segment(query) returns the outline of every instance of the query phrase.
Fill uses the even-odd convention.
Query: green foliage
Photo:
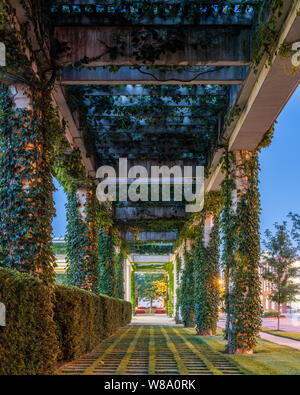
[[[97,344],[104,339],[112,335],[119,328],[128,324],[131,319],[131,307],[130,303],[102,295],[97,295],[74,287],[56,286],[55,291],[56,298],[54,319],[57,325],[60,348],[59,360],[68,361],[75,359],[82,355],[87,353],[94,349]]]
[[[136,277],[134,271],[132,271],[131,274],[131,303],[133,311],[135,311],[136,303],[136,290],[135,279]]]
[[[51,174],[54,158],[53,142],[63,132],[56,111],[53,107],[50,92],[46,89],[41,96],[38,91],[29,96],[30,108],[26,109],[14,109],[11,95],[7,86],[1,85],[0,90],[0,210],[1,217],[0,228],[0,261],[2,266],[15,269],[38,276],[47,282],[53,282],[55,261],[51,245],[52,223],[55,213],[53,198],[54,187]]]
[[[215,215],[213,228],[211,232],[208,246],[204,245],[203,237],[204,235],[204,227],[203,222],[199,227],[199,233],[195,243],[193,254],[194,263],[195,283],[194,291],[195,293],[195,320],[197,333],[201,335],[216,335],[220,299],[219,290],[219,249],[220,245],[219,224],[219,220],[218,215]]]
[[[146,254],[153,255],[164,255],[171,254],[173,251],[173,244],[168,244],[144,242],[138,242],[134,243],[130,243],[129,246],[131,252],[134,253],[142,255]]]
[[[113,248],[112,237],[105,228],[99,228],[98,233],[98,254],[99,276],[99,292],[112,297],[115,296],[116,290],[115,268],[114,265],[114,253]]]
[[[274,310],[269,310],[271,311],[267,311],[263,313],[263,318],[267,318],[271,316],[278,316],[278,312]]]
[[[126,96],[126,103],[113,94],[109,94],[111,89],[115,90],[119,87],[101,87],[101,89],[107,90],[108,95],[97,95],[93,93],[100,87],[72,86],[67,88],[68,103],[71,109],[79,114],[80,126],[85,132],[85,143],[89,155],[93,154],[102,163],[104,155],[107,163],[114,162],[118,158],[117,151],[136,148],[139,142],[139,148],[138,152],[139,160],[143,159],[147,160],[152,153],[153,139],[159,140],[158,151],[155,155],[161,160],[171,159],[171,153],[162,148],[170,142],[170,137],[163,133],[159,133],[154,136],[140,132],[147,127],[157,127],[161,129],[164,125],[170,129],[173,144],[180,148],[183,143],[190,148],[190,157],[201,158],[201,162],[206,163],[207,151],[212,151],[217,139],[217,125],[227,108],[227,102],[228,90],[223,87],[205,87],[202,96],[195,96],[190,88],[191,95],[183,98],[180,92],[183,86],[164,85],[164,95],[156,94],[157,86],[147,87],[154,95]],[[177,133],[178,124],[182,124],[188,113],[191,119],[197,119],[199,130],[188,137]],[[109,133],[107,127],[107,120],[110,128],[126,131],[122,135]],[[105,149],[106,145],[112,148],[111,153]],[[147,207],[151,206],[147,201]],[[209,116],[203,117],[204,114]]]
[[[194,263],[192,253],[185,250],[184,255],[184,268],[182,274],[181,286],[180,299],[180,303],[182,319],[184,326],[187,327],[193,326],[195,313],[194,308]]]
[[[164,274],[159,273],[155,274],[154,273],[151,273],[147,274],[136,274],[135,278],[135,282],[137,295],[140,298],[151,299],[155,299],[159,296],[157,292],[157,288],[154,283],[156,282],[154,281],[160,281],[165,279]]]
[[[265,134],[258,147],[257,146],[257,151],[259,152],[262,150],[260,149],[266,148],[270,146],[272,142],[275,130],[275,125],[277,122],[277,120]]]
[[[175,308],[175,317],[176,323],[179,323],[179,312],[180,304],[181,292],[180,275],[182,270],[181,269],[181,258],[178,254],[176,257],[176,272],[177,290],[176,289],[177,302]]]
[[[153,64],[164,54],[172,54],[184,49],[190,29],[188,25],[198,26],[204,17],[220,17],[230,15],[240,16],[246,14],[253,14],[253,10],[261,6],[263,2],[243,1],[239,2],[227,0],[207,2],[202,0],[173,2],[167,4],[163,1],[155,2],[148,0],[141,2],[122,0],[114,1],[113,6],[109,4],[102,4],[96,8],[91,5],[81,8],[75,5],[65,5],[52,7],[53,17],[60,15],[66,15],[70,18],[84,15],[97,17],[104,20],[117,19],[121,25],[134,25],[139,27],[131,31],[130,48],[124,32],[115,35],[114,40],[109,44],[104,44],[104,50],[90,58],[85,56],[72,66],[79,70],[85,65],[109,55],[112,61],[119,57],[126,56],[131,48],[133,61]],[[189,45],[191,50],[202,50],[206,48],[201,31],[193,40]],[[158,21],[166,21],[171,19],[174,24],[176,20],[175,28],[167,29],[162,26],[154,28]],[[119,66],[108,66],[111,72],[118,71]],[[171,67],[180,70],[187,68],[183,66],[173,66]],[[152,25],[144,25],[144,20],[152,21]],[[235,28],[231,34],[235,34]]]
[[[174,267],[173,262],[167,262],[165,266],[166,270],[168,273],[168,285],[167,304],[167,312],[170,317],[173,316],[174,300]]]
[[[57,255],[66,255],[66,244],[65,242],[62,242],[58,243],[53,243],[52,248],[54,254]]]
[[[98,286],[98,266],[96,253],[95,236],[95,230],[91,228],[94,220],[93,215],[95,212],[92,207],[92,203],[90,198],[88,198],[85,208],[86,216],[86,220],[84,221],[79,210],[80,205],[75,191],[68,193],[68,201],[66,205],[67,213],[67,231],[66,235],[67,265],[67,273],[69,281],[69,285],[73,285],[86,290],[97,292]]]
[[[67,273],[57,273],[55,277],[55,284],[58,285],[68,285],[68,280]]]
[[[115,268],[116,274],[115,272],[116,284],[116,297],[120,299],[124,299],[124,260],[126,259],[127,255],[126,249],[123,248],[122,244],[121,247],[120,253],[115,255]]]
[[[292,281],[298,277],[298,268],[293,265],[297,259],[296,250],[292,243],[292,239],[287,227],[287,223],[283,222],[282,224],[275,223],[275,234],[272,234],[270,230],[265,231],[266,239],[264,243],[268,252],[264,256],[264,261],[262,265],[263,273],[263,278],[271,282],[272,283],[270,298],[273,302],[277,303],[278,309],[278,331],[280,319],[279,315],[281,304],[295,301],[300,289],[299,284]]]
[[[0,327],[0,375],[22,375],[53,374],[57,360],[70,361],[92,350],[100,341],[116,332],[118,328],[127,325],[131,319],[131,304],[127,302],[102,295],[98,296],[89,292],[73,287],[55,286],[54,293],[54,319],[52,307],[49,303],[53,290],[37,278],[12,270],[0,268],[0,301],[6,305],[7,318],[5,327]]]
[[[260,1],[261,8],[259,13],[257,22],[258,26],[254,35],[253,34],[252,49],[252,63],[254,67],[255,72],[257,72],[258,67],[263,57],[267,54],[267,59],[268,65],[271,65],[273,58],[275,54],[275,46],[278,40],[279,36],[278,27],[277,25],[279,20],[282,15],[284,4],[284,0],[272,0],[268,1]],[[266,19],[266,15],[268,15],[267,21]]]
[[[225,276],[225,300],[227,316],[226,334],[228,339],[228,351],[233,352],[253,350],[256,344],[256,340],[261,324],[260,285],[258,270],[260,258],[260,247],[259,224],[260,203],[258,187],[258,154],[239,151],[240,163],[236,163],[233,154],[226,152],[223,159],[223,170],[225,174],[225,178],[222,184],[222,194],[224,207],[221,221],[224,245],[223,252],[223,265]],[[247,186],[245,190],[238,192],[238,202],[236,212],[233,211],[232,193],[236,186],[237,173],[243,179],[247,178]]]
[[[300,248],[300,218],[299,214],[295,214],[290,212],[288,216],[292,221],[293,226],[292,227],[291,235],[293,239],[297,244],[297,248],[299,252]]]
[[[6,305],[6,327],[0,327],[0,375],[22,375],[51,374],[54,369],[58,352],[58,344],[56,336],[56,326],[52,319],[53,311],[49,302],[51,290],[40,280],[31,276],[12,270],[0,268],[0,301]]]

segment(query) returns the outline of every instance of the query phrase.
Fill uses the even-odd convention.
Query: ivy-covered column
[[[112,236],[109,229],[102,227],[100,227],[98,231],[98,254],[99,276],[99,292],[112,297],[116,297],[116,282],[114,260],[114,249]]]
[[[131,283],[130,291],[130,295],[132,307],[132,311],[134,315],[135,314],[136,300],[136,294],[135,277],[135,272],[132,268],[130,274],[130,285]]]
[[[219,224],[220,202],[220,197],[218,193],[210,193],[206,200],[205,206],[199,226],[199,230],[194,249],[195,299],[195,316],[196,330],[198,335],[216,335],[220,299],[219,290],[219,249],[220,245]]]
[[[73,190],[68,193],[68,201],[66,206],[67,210],[67,233],[66,237],[67,247],[67,273],[70,284],[92,292],[98,292],[98,281],[99,275],[97,259],[97,235],[96,218],[97,212],[96,207],[97,203],[94,188],[81,188],[77,190]]]
[[[184,254],[184,267],[182,275],[181,283],[180,302],[182,321],[185,327],[190,327],[194,325],[194,313],[195,315],[194,308],[194,265],[192,253],[185,249]]]
[[[117,251],[115,261],[116,284],[116,297],[120,299],[124,299],[125,295],[124,278],[124,268],[126,264],[126,254],[121,244],[121,248]]]
[[[176,308],[175,317],[176,323],[180,323],[182,318],[181,315],[181,309],[180,305],[181,295],[181,287],[182,267],[182,259],[179,253],[178,254],[176,257],[176,263],[175,261],[176,267],[176,281],[177,285],[176,290]]]
[[[232,153],[226,153],[223,168],[225,172],[225,179],[222,186],[224,205],[222,220],[224,239],[224,249],[223,260],[225,267],[226,299],[227,320],[226,333],[228,344],[228,352],[237,354],[252,353],[255,346],[261,323],[260,285],[259,278],[260,243],[259,226],[260,201],[258,187],[258,177],[259,165],[257,152],[239,151]]]
[[[37,276],[47,283],[54,283],[54,273],[55,259],[52,249],[52,220],[55,215],[53,197],[54,187],[51,174],[53,164],[55,139],[61,131],[60,123],[52,104],[49,90],[45,87],[43,94],[37,89],[33,92],[25,85],[8,86],[1,84],[0,89],[0,227],[0,265]]]
[[[129,260],[128,257],[125,261],[124,279],[125,289],[125,300],[130,302],[131,300],[131,295],[130,297],[131,291],[131,265]]]

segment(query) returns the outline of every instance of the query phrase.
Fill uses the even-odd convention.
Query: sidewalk
[[[133,316],[132,320],[130,325],[151,325],[170,326],[177,326],[177,325],[174,319],[166,315],[165,315],[164,315],[144,314],[146,315],[137,315]],[[183,325],[179,325],[178,326],[182,326]]]
[[[289,339],[273,335],[264,332],[260,332],[259,334],[262,339],[272,342],[276,344],[290,347],[296,349],[300,351],[300,341]],[[222,329],[226,328],[225,327],[225,320],[219,320],[218,323],[218,327]]]

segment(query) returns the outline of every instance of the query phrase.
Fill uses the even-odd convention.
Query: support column
[[[177,266],[176,257],[174,254],[172,260],[173,264],[173,268],[174,286],[174,293],[173,298],[174,302],[173,311],[173,316],[174,314],[175,318],[176,318],[177,294],[178,285],[177,278]]]
[[[206,197],[204,210],[202,214],[202,220],[200,220],[198,236],[196,240],[194,252],[195,298],[195,316],[196,330],[198,335],[211,336],[216,334],[220,299],[219,286],[219,248],[220,244],[219,225],[220,201],[220,194],[216,192],[210,192]]]
[[[97,204],[95,196],[95,191],[91,188],[80,188],[75,191],[68,193],[67,214],[67,221],[68,219],[66,240],[67,242],[67,259],[68,263],[67,272],[70,284],[89,291],[94,292],[98,292],[98,279],[99,277],[97,259],[97,241],[96,214],[95,205]]]
[[[112,297],[116,297],[116,281],[114,260],[113,253],[113,241],[110,228],[100,228],[98,232],[98,251],[99,277],[99,292],[106,295]]]
[[[182,292],[182,280],[183,272],[185,267],[185,263],[183,249],[180,253],[181,269],[179,275],[180,293]],[[183,317],[182,316],[181,296],[180,294],[180,299],[178,311],[178,317],[180,322],[182,322]]]
[[[193,259],[192,252],[188,252],[187,247],[184,252],[184,268],[182,276],[181,289],[181,308],[182,320],[185,327],[190,327],[194,326],[194,313],[195,315],[194,306],[194,263]],[[191,243],[187,243],[189,248],[191,249]]]
[[[53,198],[54,187],[52,179],[53,151],[54,142],[51,140],[53,131],[49,125],[52,121],[45,116],[44,109],[51,105],[46,91],[41,98],[38,91],[30,92],[28,87],[24,85],[8,86],[1,84],[0,89],[0,144],[1,148],[0,161],[0,179],[1,189],[0,214],[1,218],[0,229],[0,261],[3,266],[31,274],[39,277],[47,283],[53,283],[55,278],[54,269],[55,258],[52,249],[52,220],[55,214]]]
[[[125,300],[129,302],[131,302],[131,264],[129,259],[127,258],[125,261],[124,268],[125,268],[124,272],[125,288]]]
[[[227,205],[226,216],[222,219],[228,222],[223,224],[225,237],[225,246],[224,255],[226,268],[227,286],[227,325],[226,330],[228,343],[227,348],[229,353],[240,354],[253,353],[261,323],[261,316],[259,270],[260,250],[259,218],[260,206],[258,186],[258,152],[236,151],[228,162],[226,178],[231,185],[231,198],[229,192],[228,183],[223,183],[223,189],[227,184],[227,189],[224,194],[227,198]],[[230,203],[232,209],[228,210]]]

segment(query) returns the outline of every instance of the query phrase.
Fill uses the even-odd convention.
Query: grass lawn
[[[280,331],[276,331],[272,329],[266,328],[262,328],[261,331],[263,332],[277,336],[300,341],[300,333],[292,332]]]
[[[246,374],[259,375],[300,375],[300,351],[287,347],[279,345],[260,339],[259,339],[254,355],[235,355],[223,354],[230,360],[236,363],[241,370]],[[225,349],[226,343],[220,331],[216,337],[199,337],[197,338],[199,342],[204,342],[214,350],[222,353]],[[188,330],[194,333],[193,328]]]

